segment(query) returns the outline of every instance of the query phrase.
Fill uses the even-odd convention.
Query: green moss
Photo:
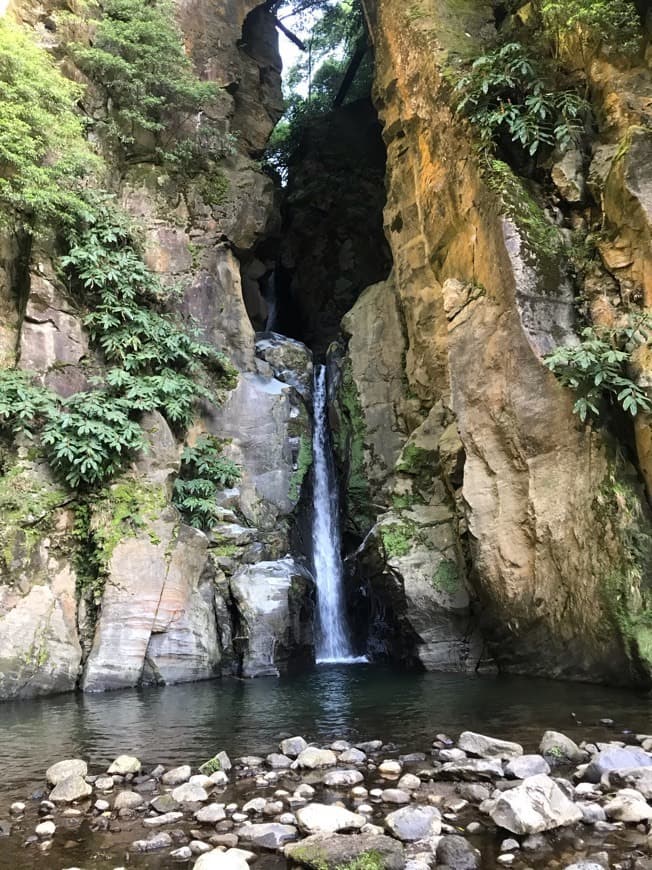
[[[218,558],[233,558],[239,555],[240,551],[237,545],[232,543],[218,543],[217,546],[211,546],[211,553]]]
[[[557,258],[561,256],[563,248],[562,238],[558,231],[547,219],[542,209],[524,185],[507,164],[499,160],[492,160],[485,177],[487,184],[500,198],[506,213],[513,221],[523,235],[523,241],[533,255]]]
[[[227,201],[230,186],[229,181],[223,173],[217,167],[213,167],[200,175],[196,183],[196,188],[197,192],[203,201],[208,205],[212,207],[223,205]]]
[[[406,555],[418,540],[417,528],[415,524],[408,521],[398,523],[389,523],[385,525],[381,525],[379,529],[380,535],[387,558],[399,558]]]
[[[370,503],[370,494],[365,457],[366,424],[357,388],[353,376],[350,358],[346,358],[343,367],[338,399],[341,413],[341,424],[336,433],[335,446],[341,463],[347,470],[346,490],[348,518],[356,531],[367,530],[373,523],[374,517]]]
[[[439,565],[433,577],[432,582],[434,588],[447,593],[453,594],[459,590],[460,584],[458,568],[457,563],[451,560],[446,560]]]
[[[385,864],[381,855],[374,850],[370,850],[361,854],[351,861],[341,865],[337,865],[336,870],[383,870]]]
[[[297,502],[299,498],[304,480],[313,462],[313,456],[311,440],[308,436],[302,434],[300,437],[300,444],[297,459],[297,466],[291,476],[288,495],[291,501]]]
[[[199,772],[205,776],[209,776],[221,770],[222,768],[221,762],[217,756],[214,756],[206,762],[202,764],[199,768]]]
[[[396,465],[396,471],[408,475],[412,478],[412,493],[411,500],[412,504],[419,503],[425,503],[426,499],[424,494],[428,494],[432,492],[433,482],[439,469],[438,457],[436,451],[424,449],[414,444],[406,444]]]

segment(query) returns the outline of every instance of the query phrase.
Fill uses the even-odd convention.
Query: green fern
[[[173,502],[180,512],[185,522],[196,528],[208,530],[214,525],[217,517],[216,497],[220,489],[234,485],[241,478],[241,470],[234,462],[221,454],[221,442],[213,436],[202,436],[194,446],[185,446],[182,456],[180,471],[173,490]]]

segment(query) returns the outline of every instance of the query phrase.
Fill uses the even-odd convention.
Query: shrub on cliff
[[[81,95],[81,89],[61,75],[49,55],[37,46],[21,28],[0,17],[0,227],[19,226],[32,233],[41,226],[73,223],[87,208],[79,193],[81,178],[98,163],[84,139],[82,122],[75,113],[75,106]]]

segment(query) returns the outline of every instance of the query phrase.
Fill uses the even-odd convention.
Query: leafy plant
[[[478,132],[482,150],[491,154],[497,146],[511,141],[531,157],[545,148],[565,148],[579,137],[584,129],[589,112],[588,104],[572,90],[557,90],[551,86],[542,67],[519,42],[511,42],[477,58],[468,70],[456,78],[454,91],[461,95],[455,110],[469,119]]]
[[[578,345],[570,347],[559,347],[545,358],[544,363],[559,379],[563,385],[570,387],[578,394],[573,409],[583,422],[590,416],[599,417],[603,402],[617,405],[634,417],[641,411],[652,412],[652,401],[643,389],[628,376],[627,370],[633,350],[647,341],[649,337],[649,319],[636,318],[625,327],[611,330],[589,326],[582,331],[582,340]]]
[[[100,390],[91,392],[74,394],[64,402],[60,413],[50,419],[43,428],[41,439],[49,464],[65,481],[73,489],[83,486],[92,486],[104,483],[120,471],[129,457],[146,447],[141,426],[129,417],[133,409],[129,402],[123,398],[116,398]]]
[[[183,451],[179,475],[175,483],[173,493],[173,502],[180,512],[185,522],[196,528],[208,530],[214,525],[217,515],[216,496],[221,488],[233,486],[241,477],[241,470],[235,463],[221,454],[221,442],[213,436],[202,436],[194,446],[186,446]]]
[[[631,0],[537,0],[535,5],[540,13],[546,33],[552,43],[555,56],[564,58],[572,63],[580,62],[584,72],[588,75],[592,61],[602,52],[614,54],[633,54],[641,48],[641,24],[635,5]]]
[[[195,159],[219,158],[233,146],[208,119],[198,117],[202,107],[216,96],[217,87],[214,83],[202,81],[196,76],[184,49],[182,35],[174,20],[174,8],[170,0],[155,0],[145,3],[140,0],[105,0],[96,10],[96,16],[89,21],[95,31],[91,46],[74,42],[67,48],[78,67],[105,91],[107,99],[108,115],[105,125],[107,133],[129,151],[134,146],[139,130],[153,134],[159,157],[188,168]],[[186,133],[191,123],[192,135]]]
[[[10,369],[0,369],[0,426],[15,435],[22,432],[30,438],[34,437],[35,432],[46,422],[53,418],[58,413],[59,397],[49,389],[36,384],[32,372]]]
[[[81,178],[100,164],[84,139],[82,123],[75,113],[74,108],[82,93],[81,89],[61,75],[47,52],[37,46],[22,29],[5,18],[0,18],[0,227],[18,226],[29,232],[37,231],[40,227],[72,224],[87,208],[80,194]]]

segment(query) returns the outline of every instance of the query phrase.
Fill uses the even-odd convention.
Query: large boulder
[[[296,827],[292,825],[271,822],[267,823],[254,823],[246,824],[239,828],[237,832],[239,839],[246,843],[261,848],[274,850],[293,840],[297,839],[298,833]]]
[[[523,748],[520,744],[491,737],[470,731],[466,731],[461,734],[458,741],[459,748],[470,755],[486,758],[514,759],[523,755]]]
[[[314,603],[314,583],[310,574],[290,557],[274,562],[263,562],[243,567],[232,578],[230,584],[231,594],[237,609],[240,627],[237,651],[240,657],[240,670],[243,676],[251,677],[270,675],[278,676],[292,665],[311,662],[314,657],[312,622]]]
[[[572,824],[582,819],[582,812],[565,794],[553,779],[543,773],[524,780],[521,785],[502,793],[497,799],[488,802],[486,808],[495,824],[519,835],[532,834]]]
[[[378,856],[384,870],[402,870],[405,863],[403,847],[396,839],[380,834],[361,834],[351,835],[331,833],[332,834],[315,834],[305,838],[299,843],[287,845],[283,850],[286,857],[294,864],[298,864],[313,870],[335,870],[368,855]]]
[[[366,824],[367,820],[363,815],[352,812],[340,806],[315,803],[311,803],[297,810],[296,816],[299,827],[306,834],[331,833],[360,830]]]
[[[313,381],[313,365],[312,354],[308,348],[300,342],[274,332],[257,333],[255,348],[256,356],[270,365],[276,379],[295,388],[305,402],[310,402],[312,397]]]
[[[390,832],[401,841],[410,842],[427,839],[438,835],[441,830],[441,815],[438,809],[432,806],[417,806],[403,807],[389,814],[385,819],[385,825]]]
[[[613,771],[626,771],[633,768],[643,768],[652,767],[652,757],[641,748],[637,747],[614,747],[602,750],[594,756],[584,772],[583,777],[586,781],[598,783],[604,774]]]

